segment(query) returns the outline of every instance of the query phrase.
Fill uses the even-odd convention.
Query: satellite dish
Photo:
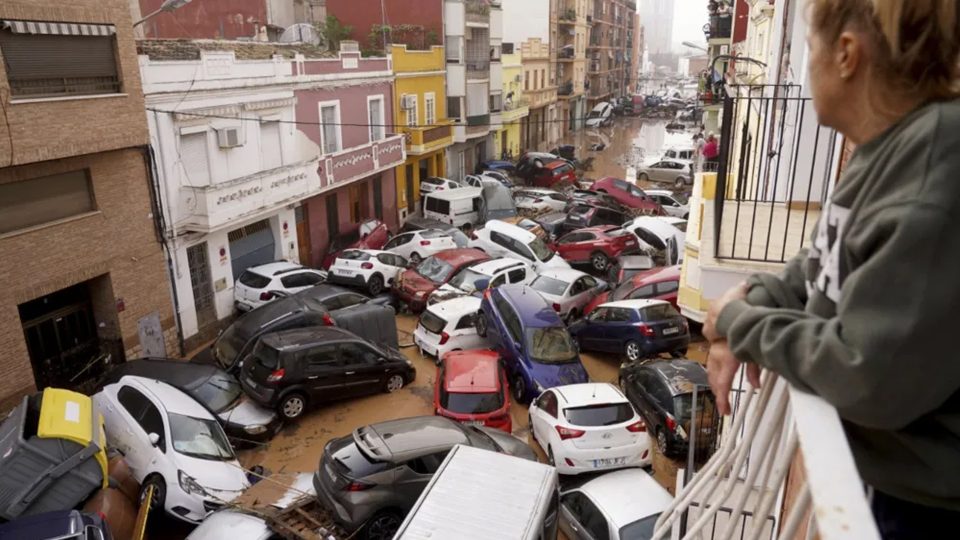
[[[314,45],[318,45],[322,42],[320,36],[313,25],[305,23],[298,23],[292,25],[284,30],[279,39],[281,43],[308,43]]]

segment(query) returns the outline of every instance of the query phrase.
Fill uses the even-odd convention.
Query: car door
[[[383,250],[390,251],[403,257],[409,259],[411,252],[411,241],[414,237],[414,233],[404,233],[396,236],[390,240],[383,246]]]
[[[669,163],[661,161],[650,166],[648,174],[651,180],[662,182],[669,181],[669,177],[672,173],[672,171],[669,167]]]
[[[605,321],[611,308],[603,307],[599,307],[586,316],[586,319],[577,334],[577,338],[582,348],[586,349],[595,350],[602,349],[603,345]]]
[[[501,348],[500,352],[511,375],[515,374],[519,368],[519,364],[521,359],[520,341],[522,338],[522,331],[518,316],[508,302],[500,296],[495,301],[497,310],[501,316],[497,318],[499,341]]]
[[[558,240],[557,244],[557,248],[562,258],[569,261],[583,261],[589,259],[590,241],[596,237],[593,234],[584,232],[571,232]]]
[[[382,266],[381,272],[383,273],[385,281],[387,285],[393,285],[400,272],[406,268],[407,262],[403,257],[390,253],[382,253],[377,255],[376,259]]]
[[[609,524],[599,508],[583,493],[579,491],[565,493],[561,498],[560,508],[561,512],[560,528],[569,540],[609,540]]]
[[[507,277],[510,284],[529,284],[533,278],[533,273],[527,267],[521,266],[507,270]]]
[[[117,391],[117,401],[120,405],[119,415],[124,419],[116,446],[124,455],[125,459],[139,480],[143,479],[149,471],[153,461],[166,452],[167,435],[162,416],[157,406],[142,392],[134,386],[122,385]],[[149,433],[156,433],[159,438],[156,446],[150,443]]]
[[[292,364],[297,366],[293,369],[301,373],[300,381],[310,395],[309,399],[314,402],[324,402],[337,399],[348,395],[344,380],[345,364],[340,355],[338,344],[324,344],[294,353],[290,361],[285,361],[283,365]]]
[[[411,459],[398,466],[395,471],[394,484],[390,487],[405,508],[401,509],[405,512],[415,504],[420,495],[448,454],[448,449]]]
[[[622,352],[627,341],[638,339],[638,332],[634,322],[635,311],[627,308],[611,308],[606,318],[603,350],[610,352]]]
[[[571,309],[576,309],[579,313],[583,313],[584,309],[589,302],[595,297],[599,287],[599,283],[596,278],[589,276],[582,276],[576,280],[572,289],[572,294],[570,299]]]
[[[553,427],[557,424],[558,406],[558,401],[555,393],[551,390],[547,390],[531,403],[530,412],[531,410],[530,418],[533,424],[531,428],[534,432],[535,438],[545,453],[552,443],[551,432],[555,432]]]
[[[381,353],[364,344],[351,342],[342,344],[337,348],[343,367],[343,376],[344,396],[364,395],[377,392],[385,381],[387,376],[387,365],[381,361]]]

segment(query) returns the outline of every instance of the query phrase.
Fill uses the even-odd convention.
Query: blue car
[[[601,304],[586,317],[570,326],[569,330],[579,349],[623,354],[631,361],[658,355],[665,352],[677,357],[685,356],[690,340],[689,327],[685,318],[668,302],[661,300],[638,299],[609,302]]]
[[[524,285],[504,285],[485,291],[476,322],[477,331],[480,336],[488,338],[504,361],[515,400],[522,403],[528,403],[546,389],[557,386],[589,382],[589,378],[567,329],[557,313],[552,308],[535,290]]]
[[[478,163],[475,168],[475,173],[480,175],[483,171],[487,171],[489,170],[502,172],[506,174],[516,174],[516,168],[513,162],[503,160],[486,160]]]

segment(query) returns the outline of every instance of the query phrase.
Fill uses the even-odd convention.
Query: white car
[[[511,257],[529,263],[538,274],[550,268],[563,269],[569,269],[570,265],[547,246],[545,242],[534,234],[518,226],[506,223],[499,220],[489,220],[485,227],[474,232],[475,238],[471,240],[469,246],[485,252],[492,257]]]
[[[462,187],[460,184],[453,180],[440,177],[428,177],[420,180],[420,191],[421,195],[438,191],[456,189]]]
[[[528,263],[512,258],[500,258],[487,261],[461,269],[446,283],[432,293],[428,299],[428,304],[433,304],[456,297],[478,294],[487,288],[491,288],[504,284],[528,284],[536,277],[536,273]]]
[[[638,180],[646,182],[658,182],[671,184],[678,188],[683,188],[693,183],[692,167],[692,163],[688,161],[669,159],[648,161],[638,168]]]
[[[544,391],[529,407],[529,417],[534,438],[548,456],[549,463],[555,466],[559,474],[573,474],[629,467],[643,467],[651,464],[651,441],[644,422],[620,390],[610,383],[582,383],[551,388]]]
[[[645,193],[656,202],[660,204],[669,216],[685,220],[689,220],[689,203],[685,198],[670,191],[666,190],[646,190]]]
[[[675,253],[675,261],[669,263],[669,265],[681,263],[683,258],[686,234],[686,221],[679,218],[652,216],[640,216],[625,223],[622,228],[631,232],[639,238],[642,242],[659,251],[667,250],[669,246]]]
[[[595,538],[606,538],[612,540],[632,540],[640,538],[651,538],[658,518],[673,503],[673,497],[649,474],[639,469],[627,469],[601,475],[571,489],[561,490],[559,528],[568,539]]]
[[[414,342],[421,352],[435,357],[438,361],[448,352],[455,350],[465,350],[489,347],[486,339],[479,336],[475,327],[477,315],[482,299],[471,296],[465,296],[429,305],[421,315],[414,333]]]
[[[124,455],[134,477],[145,491],[149,485],[154,487],[152,509],[164,508],[171,516],[195,524],[203,520],[210,511],[231,502],[250,485],[219,423],[207,409],[182,391],[157,380],[126,375],[116,383],[107,385],[93,398],[103,414],[107,443]]]
[[[398,234],[392,238],[383,246],[383,250],[399,255],[414,265],[419,264],[423,259],[445,250],[458,248],[454,239],[449,233],[436,229],[426,229]]]
[[[555,190],[532,188],[525,188],[514,191],[513,195],[516,206],[518,210],[525,210],[538,214],[552,212],[562,212],[565,208],[570,199],[565,195]]]
[[[318,270],[311,269],[295,263],[281,261],[248,268],[239,277],[234,286],[234,299],[237,309],[242,312],[249,311],[270,302],[281,296],[290,295],[318,284],[325,281],[325,273]]]
[[[607,284],[603,281],[578,270],[570,269],[563,269],[555,270],[551,269],[543,272],[529,285],[540,294],[554,308],[564,321],[571,322],[580,317],[584,312],[584,308],[601,292],[607,288]]]
[[[327,282],[356,286],[366,289],[372,296],[376,296],[392,286],[399,274],[408,267],[408,261],[400,255],[387,251],[360,249],[352,249],[341,252],[329,269]]]
[[[589,113],[585,123],[586,127],[598,127],[605,126],[612,123],[613,106],[608,102],[601,102],[596,105],[593,110]]]

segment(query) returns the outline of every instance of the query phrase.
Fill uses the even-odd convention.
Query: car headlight
[[[252,425],[244,427],[244,431],[249,434],[256,435],[261,434],[267,431],[267,427],[264,425]]]
[[[193,478],[180,469],[178,472],[178,479],[181,489],[188,494],[194,494],[203,496],[207,495],[205,489]]]

